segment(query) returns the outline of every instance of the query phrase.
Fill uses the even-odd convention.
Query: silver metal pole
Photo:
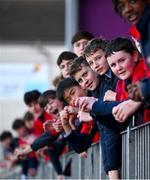
[[[71,40],[73,35],[77,32],[78,28],[78,0],[65,0],[65,45],[70,51],[72,47],[71,44]]]

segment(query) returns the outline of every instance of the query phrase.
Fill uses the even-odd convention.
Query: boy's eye
[[[79,84],[82,83],[82,79],[79,79],[78,82]]]
[[[80,46],[80,43],[77,43],[73,46],[78,47]]]
[[[119,62],[124,62],[125,59],[120,59]]]
[[[88,42],[89,41],[85,41],[82,43],[84,47],[85,46],[86,46]]]
[[[71,100],[71,98],[69,97],[66,98],[67,103],[69,103]]]
[[[84,72],[83,77],[86,77],[87,76],[87,72]]]
[[[71,66],[72,64],[73,59],[67,63],[67,66]]]
[[[118,10],[120,14],[121,14],[125,7],[125,5],[121,3],[118,5]]]
[[[62,65],[61,64],[60,69],[64,69],[64,65]]]
[[[115,63],[114,63],[109,66],[113,68],[117,65]]]
[[[52,105],[53,103],[52,99],[51,101],[48,102],[49,105]]]
[[[101,59],[102,56],[97,56],[95,59],[96,61]]]
[[[70,95],[74,95],[74,91],[72,90],[70,93]]]
[[[130,3],[133,4],[137,1],[135,0],[129,0]]]
[[[89,65],[92,65],[93,63],[93,61],[91,61],[90,60]]]

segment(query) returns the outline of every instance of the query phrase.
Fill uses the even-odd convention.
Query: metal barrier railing
[[[93,144],[91,148],[88,149],[88,157],[86,158],[80,157],[79,154],[75,153],[76,152],[71,152],[67,154],[62,157],[63,166],[65,165],[70,158],[72,158],[71,169],[71,176],[67,178],[70,179],[106,179],[106,174],[105,174],[101,157],[101,150],[98,142],[97,144]]]
[[[142,125],[135,127],[128,127],[127,131],[125,131],[122,135],[122,178],[125,179],[150,179],[150,122],[149,122]]]
[[[140,126],[134,127],[128,127],[127,130],[122,133],[122,167],[121,178],[124,179],[150,179],[150,122]],[[61,159],[63,167],[64,168],[69,160],[72,158],[71,169],[71,176],[69,177],[64,178],[67,179],[108,179],[108,178],[105,173],[103,168],[101,154],[101,149],[99,145],[99,143],[93,145],[92,146],[88,151],[88,158],[82,158],[76,153],[72,151],[64,155]],[[43,179],[56,179],[57,177],[51,164],[51,163],[46,164],[42,162],[38,171],[38,176],[36,177]],[[12,178],[12,174],[10,178]],[[17,176],[16,173],[15,176]]]

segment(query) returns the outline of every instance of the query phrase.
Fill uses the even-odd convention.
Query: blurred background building
[[[11,128],[12,121],[17,117],[21,117],[26,110],[26,108],[23,102],[23,96],[25,92],[34,89],[40,90],[41,92],[53,87],[52,81],[59,73],[56,63],[57,56],[63,51],[66,50],[71,49],[71,38],[73,34],[79,30],[88,30],[96,36],[101,36],[110,39],[119,35],[129,37],[128,32],[129,25],[123,22],[113,11],[111,0],[0,0],[0,131]]]

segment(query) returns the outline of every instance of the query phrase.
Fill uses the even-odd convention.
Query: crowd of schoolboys
[[[63,179],[63,176],[69,175],[70,171],[63,171],[60,161],[60,155],[69,151],[73,150],[85,159],[88,155],[88,149],[92,143],[100,142],[104,168],[110,179],[117,179],[121,178],[120,170],[121,168],[121,137],[120,133],[128,127],[134,114],[136,120],[135,125],[139,125],[150,121],[149,99],[150,99],[150,32],[150,10],[149,1],[145,0],[136,0],[132,1],[126,0],[113,0],[114,9],[120,16],[132,24],[130,31],[133,41],[127,38],[119,37],[109,40],[101,38],[96,38],[90,33],[86,31],[79,31],[73,36],[72,41],[73,52],[69,51],[65,51],[60,54],[57,59],[57,64],[60,70],[60,76],[55,82],[56,90],[47,90],[41,93],[37,90],[28,91],[24,95],[24,101],[28,108],[28,111],[22,119],[16,119],[13,123],[12,128],[17,132],[18,137],[14,139],[10,132],[6,131],[1,134],[0,139],[5,148],[5,157],[9,162],[9,168],[15,164],[20,163],[22,167],[22,175],[25,177],[29,176],[32,177],[36,175],[37,171],[39,157],[47,161],[51,160],[55,170],[58,175],[58,179]]]

